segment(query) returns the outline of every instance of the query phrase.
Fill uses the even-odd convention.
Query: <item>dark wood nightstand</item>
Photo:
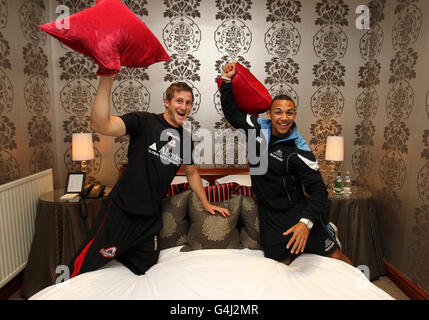
[[[342,245],[343,253],[349,257],[355,266],[367,266],[369,271],[369,276],[371,281],[385,274],[381,244],[381,240],[378,225],[376,209],[373,197],[370,191],[356,187],[352,187],[352,193],[348,196],[343,195],[339,196],[330,193],[329,198],[329,203],[324,217],[326,222],[332,221],[339,229],[338,237]]]
[[[25,269],[21,293],[22,297],[28,298],[44,288],[55,283],[56,278],[60,275],[56,273],[56,268],[61,265],[67,265],[70,261],[85,239],[94,221],[108,197],[103,197],[96,199],[83,199],[78,202],[67,202],[59,199],[64,193],[64,189],[59,189],[44,194],[39,197],[35,227],[35,232],[28,257],[28,261]]]

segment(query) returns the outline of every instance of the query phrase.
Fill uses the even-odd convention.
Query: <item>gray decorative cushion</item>
[[[187,217],[189,198],[191,194],[191,190],[188,190],[162,200],[162,214],[163,226],[160,232],[159,239],[159,243],[160,249],[164,249],[182,245],[186,243],[186,238],[189,227],[189,221]]]
[[[240,219],[244,225],[240,231],[240,239],[245,248],[262,250],[260,243],[260,227],[258,213],[258,207],[256,202],[253,197],[243,197],[240,215]]]
[[[215,205],[229,209],[231,215],[226,218],[219,213],[212,215],[204,209],[203,205],[194,192],[192,192],[189,202],[189,210],[190,226],[187,238],[187,243],[180,251],[189,251],[203,249],[242,249],[243,247],[240,242],[238,229],[236,228],[239,218],[242,196],[240,195],[231,195],[229,200],[214,203]]]

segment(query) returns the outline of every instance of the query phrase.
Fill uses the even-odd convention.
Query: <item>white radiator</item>
[[[34,233],[35,222],[38,197],[42,194],[53,190],[53,181],[52,168],[2,185],[0,185],[0,288],[2,287],[15,276],[25,267]]]

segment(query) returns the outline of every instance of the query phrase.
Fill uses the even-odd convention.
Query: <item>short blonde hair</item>
[[[186,82],[177,82],[173,83],[167,88],[166,93],[166,99],[169,101],[171,101],[174,96],[175,92],[179,92],[183,91],[190,92],[192,96],[192,102],[194,101],[194,97],[192,89]]]

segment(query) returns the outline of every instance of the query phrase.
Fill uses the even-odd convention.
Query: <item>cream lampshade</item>
[[[335,162],[344,160],[344,136],[328,136],[326,143],[325,156],[325,160],[330,161],[330,173],[328,179],[329,179],[328,186],[328,190],[333,190],[334,186],[334,172]]]
[[[86,161],[94,159],[94,153],[93,146],[92,133],[72,133],[72,161],[81,161],[81,169],[83,173],[87,170]]]
[[[343,161],[344,159],[344,137],[342,136],[328,136],[327,138],[325,154],[325,160],[332,161]]]

